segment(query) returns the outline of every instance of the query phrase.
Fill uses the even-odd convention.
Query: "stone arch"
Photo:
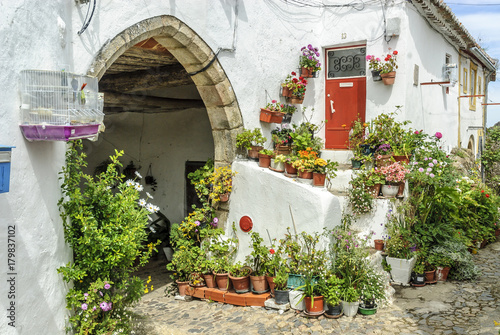
[[[201,70],[213,60],[215,54],[207,44],[187,25],[173,16],[163,15],[143,20],[127,28],[102,46],[89,68],[88,75],[96,76],[99,80],[115,60],[131,47],[143,40],[153,37],[170,52],[174,55],[187,72],[195,72]],[[219,62],[216,58],[207,69],[191,77],[194,82],[205,105],[211,125],[214,142],[214,158],[217,165],[228,165],[234,160],[236,153],[236,136],[243,128],[242,116],[231,84]]]
[[[468,147],[467,147],[471,152],[474,156],[476,154],[474,137],[475,136],[471,135],[468,142]]]

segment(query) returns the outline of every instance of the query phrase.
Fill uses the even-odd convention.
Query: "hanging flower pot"
[[[305,78],[312,78],[313,76],[313,72],[310,68],[302,67],[301,68],[301,76]]]
[[[380,75],[385,86],[386,85],[393,85],[395,81],[396,72],[394,70],[393,72],[385,73],[384,73]]]
[[[380,71],[378,70],[373,70],[371,71],[372,75],[372,78],[374,82],[381,81],[382,81],[382,77],[380,75]]]
[[[291,97],[292,93],[292,92],[287,86],[283,86],[282,89],[282,94],[280,94],[284,97]]]
[[[271,111],[267,109],[261,108],[260,119],[260,121],[268,123],[281,123],[282,120],[284,116],[284,114],[280,112]]]
[[[290,102],[293,104],[302,104],[304,99],[303,97],[301,98],[296,96],[292,94]]]

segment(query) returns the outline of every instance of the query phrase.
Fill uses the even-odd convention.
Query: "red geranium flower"
[[[393,52],[393,55],[397,55],[398,53],[397,49],[396,51],[395,49]]]
[[[484,193],[484,190],[481,190],[481,193]]]
[[[484,195],[488,198],[489,198],[489,194]]]
[[[296,72],[291,72],[291,74],[295,76],[296,74]]]
[[[270,249],[270,253],[273,254],[275,254],[275,250],[274,249]]]

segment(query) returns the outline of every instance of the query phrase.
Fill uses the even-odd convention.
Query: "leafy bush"
[[[66,165],[62,170],[63,182],[61,187],[63,196],[59,202],[64,228],[66,242],[72,247],[74,255],[73,262],[59,268],[57,272],[62,273],[64,281],[73,282],[74,286],[67,295],[67,307],[76,314],[70,320],[72,330],[79,334],[99,334],[118,329],[128,329],[127,307],[140,299],[143,283],[138,277],[131,277],[131,273],[147,262],[157,243],[146,245],[147,237],[146,229],[149,211],[157,211],[156,207],[139,198],[139,192],[143,186],[131,180],[124,183],[118,169],[121,164],[117,159],[123,155],[123,151],[116,151],[114,156],[109,157],[111,162],[105,171],[95,177],[83,173],[81,169],[87,165],[84,153],[80,152],[82,145],[81,141],[74,141],[66,153]],[[85,297],[93,302],[112,302],[98,313],[84,308],[83,301]],[[92,295],[90,298],[83,295],[94,293],[106,285],[104,278],[108,285],[115,284],[105,297]]]

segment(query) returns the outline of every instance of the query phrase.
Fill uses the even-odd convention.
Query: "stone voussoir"
[[[218,84],[214,85],[206,86],[197,86],[199,92],[204,102],[206,107],[223,106],[231,105],[236,99],[235,95],[229,80],[226,79],[222,82]]]
[[[217,107],[208,107],[207,112],[211,123],[212,129],[232,129],[237,128],[243,126],[243,121],[241,116],[240,111],[236,102],[232,104],[227,106]]]

